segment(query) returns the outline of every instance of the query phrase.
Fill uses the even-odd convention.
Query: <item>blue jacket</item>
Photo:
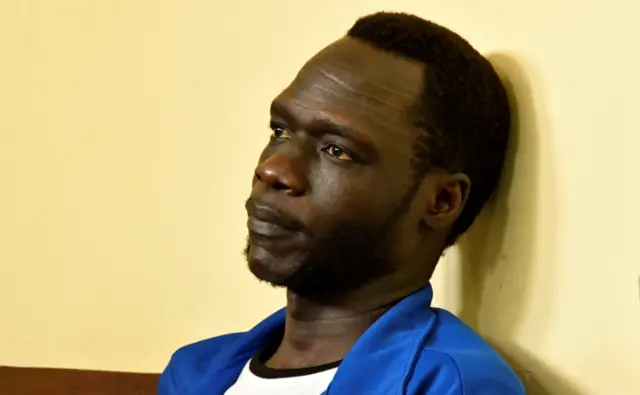
[[[520,381],[511,369],[490,346],[460,320],[447,311],[431,307],[432,293],[431,285],[405,298],[389,310],[362,335],[342,362],[327,390],[322,395],[524,395],[525,391]],[[273,331],[283,328],[285,317],[284,309],[275,313],[248,332],[225,335],[201,341],[184,347],[175,352],[159,380],[158,395],[222,395],[235,382],[245,365],[267,340]]]

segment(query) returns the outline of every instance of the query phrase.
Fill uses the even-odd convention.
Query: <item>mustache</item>
[[[266,204],[253,198],[248,198],[245,204],[245,207],[248,215],[262,221],[274,224],[286,229],[293,231],[300,232],[310,233],[304,222],[293,215],[288,213],[280,208],[275,206]]]

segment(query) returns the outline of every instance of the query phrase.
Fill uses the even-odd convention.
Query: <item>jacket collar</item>
[[[358,340],[342,362],[326,393],[330,395],[375,393],[392,395],[403,393],[427,337],[434,330],[436,319],[431,307],[433,293],[430,284],[419,291],[406,297],[394,306],[375,322]]]
[[[422,289],[406,297],[391,308],[376,321],[358,340],[342,362],[334,378],[325,394],[336,395],[360,393],[402,394],[404,390],[423,343],[435,325],[435,316],[430,307],[433,295],[431,284]],[[285,323],[286,309],[281,309],[235,340],[213,359],[202,379],[194,388],[193,395],[223,394],[235,381],[246,364],[267,341],[274,331],[282,329]],[[401,383],[397,379],[399,374],[404,378]]]

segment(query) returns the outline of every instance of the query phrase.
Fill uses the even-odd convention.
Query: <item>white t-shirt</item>
[[[310,369],[286,370],[276,370],[267,368],[252,359],[244,368],[237,380],[225,393],[225,395],[319,395],[325,391],[332,380],[334,375],[337,370],[337,366],[331,366],[327,368]],[[273,373],[275,372],[280,372],[283,374]]]

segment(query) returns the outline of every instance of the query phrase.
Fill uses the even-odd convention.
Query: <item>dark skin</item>
[[[287,312],[284,336],[277,350],[266,364],[273,368],[297,368],[321,365],[343,359],[355,342],[372,323],[397,301],[423,287],[429,280],[442,252],[448,230],[461,213],[471,184],[465,175],[433,170],[417,178],[411,163],[417,131],[407,114],[422,90],[424,65],[386,53],[354,39],[345,37],[327,47],[305,64],[293,82],[273,102],[271,113],[272,138],[260,157],[255,173],[249,207],[249,241],[246,253],[251,271],[260,279],[287,288]]]

